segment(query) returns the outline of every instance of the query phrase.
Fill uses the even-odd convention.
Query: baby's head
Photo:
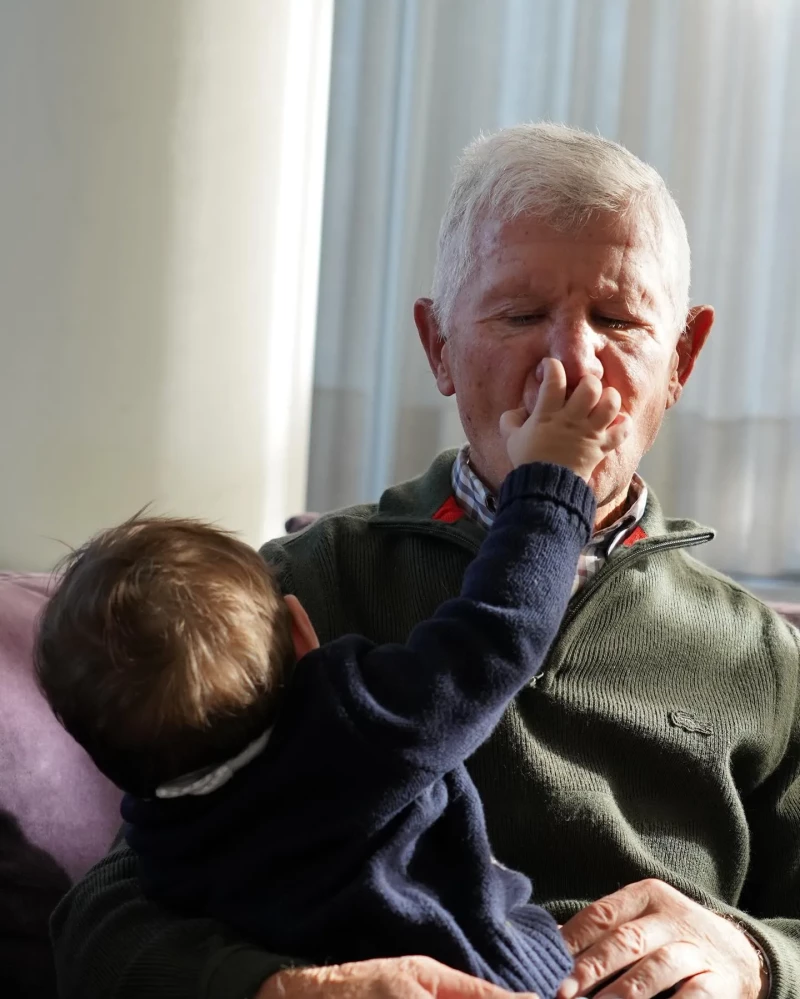
[[[38,680],[55,714],[105,774],[123,789],[147,797],[163,782],[233,757],[271,724],[300,647],[294,622],[300,605],[287,606],[268,566],[257,552],[229,534],[197,521],[165,518],[136,519],[101,533],[67,558],[58,586],[41,617],[35,657]]]

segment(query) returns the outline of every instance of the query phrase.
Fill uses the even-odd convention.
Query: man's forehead
[[[570,229],[557,228],[532,217],[520,217],[511,221],[485,219],[477,231],[474,248],[476,271],[491,271],[491,283],[495,291],[510,295],[523,295],[532,290],[545,294],[561,287],[563,276],[556,266],[552,251],[555,244],[569,248],[570,260],[591,275],[590,295],[599,299],[625,297],[658,309],[662,305],[666,291],[659,245],[650,226],[641,221],[616,218],[599,218]]]
[[[474,248],[477,257],[505,255],[536,244],[571,243],[577,252],[590,253],[599,249],[612,247],[627,259],[658,259],[661,245],[647,220],[606,215],[595,217],[582,224],[569,227],[555,226],[531,216],[520,216],[511,220],[484,219],[476,229]]]

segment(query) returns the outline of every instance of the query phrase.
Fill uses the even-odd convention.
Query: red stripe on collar
[[[464,518],[465,514],[463,510],[458,503],[455,496],[451,495],[440,507],[433,515],[432,519],[444,523],[453,523]],[[623,543],[623,547],[629,547],[648,536],[641,526],[637,525],[633,532],[627,537]]]
[[[463,518],[465,515],[463,510],[459,505],[455,497],[451,495],[433,515],[432,519],[438,521],[445,523],[453,523]]]
[[[638,541],[647,537],[646,533],[640,525],[637,525],[634,530],[622,543],[624,547],[630,547]]]

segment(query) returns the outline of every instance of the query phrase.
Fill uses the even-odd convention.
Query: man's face
[[[633,473],[658,432],[665,410],[675,403],[714,318],[711,309],[694,310],[682,338],[648,226],[614,219],[596,220],[574,232],[559,232],[545,223],[524,216],[510,223],[485,222],[477,237],[475,269],[456,298],[446,342],[440,342],[428,299],[418,301],[414,315],[441,393],[456,395],[461,421],[471,448],[471,461],[482,478],[495,490],[511,468],[498,425],[504,410],[534,406],[539,386],[534,373],[545,356],[559,359],[565,367],[569,389],[573,389],[588,372],[620,391],[623,411],[631,417],[632,429],[623,446],[600,463],[591,480],[602,512],[624,501]]]

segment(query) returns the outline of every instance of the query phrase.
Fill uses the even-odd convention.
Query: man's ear
[[[306,611],[295,595],[286,595],[284,599],[292,620],[292,635],[296,656],[298,660],[311,651],[320,647],[319,639]]]
[[[714,309],[706,304],[690,308],[685,326],[676,346],[668,393],[667,409],[674,405],[680,397],[686,383],[692,372],[697,359],[711,331],[714,320]]]
[[[455,386],[450,371],[448,341],[442,337],[440,327],[430,298],[419,298],[414,305],[414,318],[420,339],[436,381],[437,388],[443,396],[452,396],[455,392]]]

